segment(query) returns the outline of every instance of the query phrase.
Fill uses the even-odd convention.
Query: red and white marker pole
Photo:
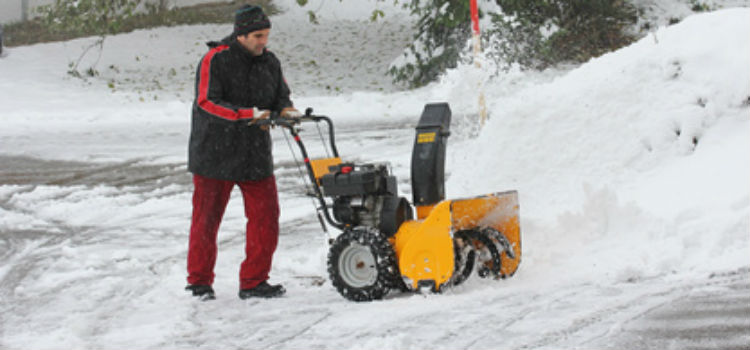
[[[472,25],[473,41],[473,49],[475,68],[481,68],[480,56],[481,50],[479,20],[477,0],[470,0],[470,9]],[[483,90],[483,85],[480,77],[479,87],[479,108],[480,128],[483,126],[487,118],[487,111],[484,93]]]

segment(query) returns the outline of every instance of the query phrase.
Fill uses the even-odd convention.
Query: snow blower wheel
[[[329,250],[328,261],[328,268],[329,276],[334,286],[342,296],[353,301],[369,301],[381,299],[389,292],[396,279],[400,279],[393,248],[386,238],[373,228],[360,227],[345,232],[339,235]]]

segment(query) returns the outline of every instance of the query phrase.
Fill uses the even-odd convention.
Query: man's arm
[[[198,69],[196,81],[197,104],[200,109],[211,116],[228,120],[235,121],[245,119],[251,119],[256,116],[257,109],[249,108],[243,108],[231,104],[223,100],[223,92],[221,82],[221,71],[215,59],[216,54],[228,49],[228,46],[218,46],[207,53],[202,60]]]

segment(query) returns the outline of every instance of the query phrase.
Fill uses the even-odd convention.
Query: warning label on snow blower
[[[430,132],[428,133],[422,133],[418,134],[417,144],[418,143],[431,143],[435,141],[436,132]]]

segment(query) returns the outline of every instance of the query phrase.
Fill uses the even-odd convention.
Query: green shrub
[[[270,0],[239,0],[206,4],[167,10],[164,1],[155,2],[142,0],[56,0],[52,4],[36,8],[35,11],[39,16],[33,20],[12,24],[6,27],[7,43],[11,46],[70,39],[88,36],[99,36],[97,40],[88,47],[84,48],[78,59],[69,63],[69,74],[78,77],[97,75],[96,62],[81,73],[78,67],[85,56],[97,48],[101,52],[106,36],[138,29],[183,24],[210,23],[232,23],[235,11],[241,4],[252,3],[263,7],[266,13],[273,14],[279,12],[270,4]],[[135,12],[137,8],[142,5],[146,11]]]
[[[415,41],[408,49],[408,57],[405,64],[398,67],[392,67],[389,73],[398,81],[406,82],[410,87],[416,87],[424,85],[434,80],[447,69],[455,67],[464,44],[471,34],[469,0],[412,0],[409,5],[412,15],[417,17]]]
[[[503,52],[498,58],[510,63],[518,63],[525,67],[544,68],[563,62],[580,63],[592,58],[622,47],[632,42],[634,38],[627,33],[626,29],[637,22],[637,12],[635,7],[625,0],[496,0],[507,16],[492,14],[493,27],[487,33],[489,43],[500,48],[493,51]]]
[[[122,19],[110,34],[128,32],[136,29],[187,24],[226,23],[232,23],[234,11],[242,4],[249,3],[261,6],[269,15],[279,12],[276,8],[270,4],[270,0],[236,0],[223,2],[203,4],[187,7],[180,7],[166,10],[157,6],[146,6],[148,11],[134,13],[130,16]],[[15,46],[54,41],[67,40],[87,36],[99,35],[101,30],[95,26],[87,26],[89,30],[76,30],[76,25],[50,24],[50,18],[43,13],[39,13],[40,17],[24,22],[13,23],[5,26],[5,32],[6,46]],[[71,19],[73,23],[81,21],[77,19]],[[65,17],[57,19],[61,21]],[[54,11],[58,10],[48,9]]]
[[[488,56],[496,61],[498,67],[519,63],[522,67],[540,69],[566,62],[579,63],[629,44],[634,39],[626,33],[626,29],[637,21],[636,8],[626,0],[495,0],[502,13],[480,13],[480,18],[489,15],[492,23],[491,28],[483,28],[482,44]],[[471,34],[470,25],[469,2],[465,0],[412,0],[410,7],[413,15],[418,16],[414,45],[409,48],[406,63],[391,68],[390,72],[395,81],[405,83],[411,87],[422,86],[434,80],[447,68],[455,67]]]
[[[53,31],[61,31],[81,35],[107,35],[119,32],[125,20],[133,16],[136,8],[143,0],[56,0],[51,5],[41,6],[37,9],[43,25]]]

